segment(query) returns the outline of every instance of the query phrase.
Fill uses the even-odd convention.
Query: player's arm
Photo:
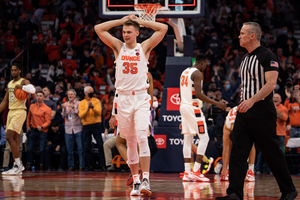
[[[9,96],[8,89],[3,100],[0,105],[0,113],[8,106],[9,98]]]
[[[191,78],[194,82],[195,93],[197,98],[204,102],[206,102],[215,105],[224,110],[225,110],[226,106],[226,104],[222,102],[214,101],[216,100],[211,99],[201,92],[202,88],[201,81],[203,80],[202,73],[198,70],[197,70],[192,74]]]
[[[94,26],[94,29],[97,34],[102,41],[108,46],[112,49],[118,54],[120,52],[117,52],[121,49],[123,42],[118,39],[112,36],[108,31],[109,30],[114,27],[122,25],[125,21],[130,20],[129,15],[122,18],[121,19],[108,21]],[[114,56],[117,57],[117,55]]]
[[[151,98],[151,106],[152,108],[153,100],[153,78],[150,72],[148,72],[148,75],[149,87],[147,92],[150,94]]]
[[[130,19],[136,22],[140,25],[151,28],[152,29],[155,31],[153,35],[142,43],[142,47],[144,51],[145,54],[149,56],[151,50],[162,40],[166,33],[168,29],[168,26],[164,24],[158,22],[146,21],[143,20],[134,15],[130,15]]]
[[[16,85],[15,88],[16,89],[21,89],[26,92],[29,93],[34,94],[36,91],[35,87],[31,84],[30,85],[30,81],[26,79],[24,79],[21,83],[20,85]]]
[[[223,129],[223,149],[222,156],[223,164],[223,168],[221,173],[221,177],[225,178],[227,175],[227,166],[229,165],[229,161],[231,149],[231,146],[232,142],[230,140],[230,131],[231,131],[226,125],[226,120]]]

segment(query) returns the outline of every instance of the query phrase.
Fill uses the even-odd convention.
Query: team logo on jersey
[[[167,110],[170,111],[179,111],[180,105],[181,99],[180,101],[179,92],[179,88],[167,88]]]
[[[137,51],[136,56],[139,56],[139,52],[138,53]]]
[[[165,149],[166,147],[166,140],[167,142],[166,138],[167,139],[166,135],[156,135],[158,134],[154,135],[155,140],[157,145],[157,148]]]

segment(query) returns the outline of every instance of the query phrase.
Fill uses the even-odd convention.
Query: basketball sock
[[[196,172],[200,169],[201,165],[200,163],[196,162],[195,162],[194,166],[193,171]]]
[[[133,174],[133,179],[134,183],[140,183],[140,181],[139,174],[135,174],[134,176]]]
[[[184,163],[185,168],[185,172],[189,174],[190,174],[191,170],[191,163]]]
[[[20,158],[16,158],[15,161],[18,166],[21,164]]]
[[[249,164],[248,166],[248,170],[252,170],[253,173],[254,171],[254,164]]]
[[[149,181],[149,172],[143,172],[143,180],[146,179],[147,179],[148,183]]]
[[[229,165],[227,165],[227,169],[229,170]]]

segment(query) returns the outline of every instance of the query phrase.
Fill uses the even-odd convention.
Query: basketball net
[[[146,3],[142,4],[135,4],[134,7],[138,14],[141,19],[145,21],[155,21],[155,19],[159,9],[162,7],[160,4],[149,3]]]

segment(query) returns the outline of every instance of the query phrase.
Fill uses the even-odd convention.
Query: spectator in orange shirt
[[[15,51],[17,47],[17,41],[14,35],[13,36],[10,29],[8,29],[5,34],[4,33],[2,37],[5,39],[5,45],[6,57],[9,58],[14,58],[15,56]]]
[[[93,80],[95,85],[94,85],[96,90],[98,91],[96,92],[100,92],[100,88],[102,81],[100,77],[101,74],[99,70],[95,69],[96,70],[93,70],[92,74],[94,75],[90,77],[90,80]]]
[[[57,44],[57,42],[56,38],[53,37],[51,40],[51,42],[47,44],[46,48],[45,49],[45,53],[48,54],[48,58],[49,62],[50,62],[55,59],[57,60],[61,60],[61,46]]]
[[[101,70],[102,65],[104,65],[104,59],[101,53],[101,48],[98,46],[96,46],[93,54],[90,55],[95,59],[95,69]]]
[[[289,124],[291,125],[290,134],[290,138],[299,138],[300,136],[300,106],[299,85],[295,85],[294,88],[294,90],[290,92],[291,91],[286,90],[286,95],[287,97],[285,102],[284,105],[287,109],[289,112]],[[299,148],[291,148],[291,152],[295,154],[297,153],[297,149]]]
[[[36,98],[37,102],[31,105],[28,113],[27,120],[27,131],[28,135],[27,152],[27,169],[30,170],[31,168],[32,163],[33,159],[33,149],[38,138],[39,140],[40,163],[40,170],[43,170],[43,168],[45,157],[44,158],[45,149],[47,141],[47,136],[48,126],[50,125],[51,121],[51,108],[50,108],[43,102],[44,98],[44,94],[42,91],[38,91],[37,93],[36,91]]]
[[[70,33],[69,35],[66,29],[62,29],[60,32],[61,38],[59,42],[60,45],[62,46],[66,44],[66,38],[71,36],[70,35]]]
[[[83,28],[87,26],[83,24],[83,19],[81,18],[83,17],[79,18],[78,23],[79,24],[75,25],[75,30],[74,28],[75,33],[81,28]]]
[[[73,55],[74,54],[70,51],[68,52],[67,53],[67,58],[62,60],[63,66],[65,70],[65,72],[68,77],[72,77],[75,70],[77,70],[77,65],[75,61],[75,60],[72,59]]]
[[[277,93],[273,95],[273,100],[276,110],[277,116],[277,120],[276,125],[277,123],[276,132],[279,139],[279,146],[281,150],[285,153],[285,146],[284,146],[286,131],[286,124],[288,117],[288,112],[287,108],[283,105],[281,104],[282,100],[280,95]]]
[[[72,36],[73,35],[74,37],[74,30],[75,26],[74,24],[68,15],[66,16],[65,16],[64,20],[66,20],[62,23],[60,23],[60,29],[66,29],[67,33],[71,35],[71,39],[72,38],[75,38],[73,37]]]
[[[89,71],[95,67],[95,59],[91,56],[90,55],[90,50],[89,48],[85,48],[83,52],[84,54],[84,58],[83,56],[80,60],[80,73],[83,74],[84,72],[89,73]]]

